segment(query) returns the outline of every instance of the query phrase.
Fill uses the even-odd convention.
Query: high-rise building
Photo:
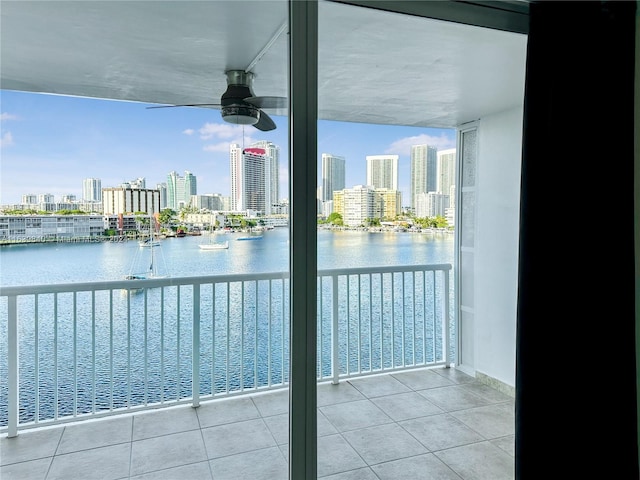
[[[129,189],[146,189],[146,179],[143,177],[137,177],[139,178],[133,180],[124,182],[120,184],[121,189],[122,188]]]
[[[160,183],[156,185],[156,189],[160,192],[160,209],[162,210],[166,208],[168,208],[167,205],[167,183]]]
[[[416,205],[414,209],[414,213],[416,217],[422,218],[438,216],[446,216],[447,210],[451,207],[450,202],[450,195],[437,192],[420,193],[416,197]]]
[[[322,201],[325,202],[332,201],[334,191],[344,190],[345,186],[345,158],[327,153],[322,153]]]
[[[245,211],[250,210],[267,214],[271,213],[271,203],[267,204],[267,197],[271,195],[271,190],[267,195],[267,188],[271,185],[269,172],[270,168],[269,155],[267,149],[253,146],[242,149],[238,144],[230,144],[230,153],[231,193],[231,211]]]
[[[340,214],[345,225],[355,227],[362,225],[369,219],[375,217],[375,211],[374,204],[375,200],[374,189],[365,185],[357,185],[349,189],[334,192],[334,211]]]
[[[241,198],[240,202],[241,210],[245,211],[250,210],[267,214],[266,193],[267,185],[266,150],[258,147],[249,147],[244,149],[242,154],[243,162],[243,169]],[[270,205],[268,210],[270,215]]]
[[[272,206],[280,203],[279,182],[279,173],[280,147],[269,141],[259,141],[252,144],[251,147],[263,148],[265,151],[265,201],[266,207],[265,214],[270,214]]]
[[[38,203],[38,196],[35,194],[23,194],[21,197],[21,204],[24,205],[34,205]]]
[[[201,210],[218,211],[224,210],[224,200],[221,194],[205,194],[203,195],[193,195],[191,199],[191,206],[195,207],[197,210]]]
[[[411,208],[415,211],[417,199],[417,195],[424,193],[433,192],[437,192],[437,147],[424,144],[422,145],[415,145],[411,146],[411,170],[410,174],[411,180],[411,188],[410,192],[411,198]]]
[[[367,166],[366,169],[366,184],[375,188],[382,188],[390,190],[398,190],[398,169],[399,155],[370,155],[366,157]]]
[[[95,201],[97,202],[102,200],[102,193],[101,180],[96,178],[87,178],[83,180],[83,192],[82,199],[86,201]]]
[[[160,212],[160,192],[157,190],[134,188],[115,187],[113,188],[105,188],[103,191],[103,213],[106,215],[129,214],[133,214],[137,212],[143,212],[149,215]]]
[[[242,189],[242,178],[243,166],[242,149],[240,145],[235,143],[230,145],[230,183],[231,181],[230,190],[230,211],[240,211],[239,205]]]
[[[191,196],[197,194],[197,180],[195,176],[188,171],[185,171],[185,177],[181,177],[177,172],[173,171],[167,175],[167,207],[177,211],[190,204]]]
[[[392,220],[402,213],[402,195],[400,191],[383,188],[376,188],[374,191],[374,210],[372,218],[387,219]]]
[[[437,152],[437,166],[438,173],[437,192],[447,195],[451,195],[451,189],[455,187],[456,179],[455,167],[456,165],[456,148],[453,149],[441,150]]]

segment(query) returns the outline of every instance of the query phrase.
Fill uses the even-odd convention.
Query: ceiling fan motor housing
[[[228,86],[221,98],[221,114],[223,119],[229,123],[243,125],[254,125],[260,120],[260,109],[244,100],[246,98],[254,96],[252,89],[253,73],[240,70],[231,70],[226,72]]]
[[[254,125],[260,120],[260,109],[251,105],[247,104],[245,105],[235,105],[223,106],[221,109],[221,117],[227,122],[240,125]]]

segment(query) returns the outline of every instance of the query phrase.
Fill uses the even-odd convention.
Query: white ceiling
[[[217,103],[226,86],[225,70],[251,68],[255,75],[254,90],[257,96],[287,96],[287,1],[267,1],[24,1],[2,0],[0,6],[0,89],[126,100],[151,104]],[[484,115],[522,105],[524,89],[526,35],[392,13],[326,1],[319,2],[319,115],[321,119],[448,128],[480,118]]]

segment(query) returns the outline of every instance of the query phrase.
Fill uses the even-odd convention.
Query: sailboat
[[[215,237],[214,232],[213,221],[213,217],[212,219],[209,231],[209,242],[207,243],[199,244],[199,248],[202,250],[212,250],[229,249],[229,241],[220,242],[216,242],[213,240]]]
[[[138,242],[140,247],[145,247],[160,246],[160,242],[154,234],[156,229],[157,220],[154,216],[150,216],[149,221],[149,230],[150,236]]]
[[[159,241],[155,239],[154,232],[155,228],[151,225],[150,230],[150,235],[148,239],[144,244],[140,242],[140,247],[149,247],[139,249],[136,254],[132,263],[130,271],[125,277],[126,280],[141,280],[155,278],[164,278],[169,277]]]

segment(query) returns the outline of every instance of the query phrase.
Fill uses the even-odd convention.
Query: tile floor
[[[514,399],[484,385],[455,369],[438,368],[372,376],[343,381],[338,385],[324,384],[318,385],[318,478],[325,480],[509,480],[514,478]],[[283,390],[205,402],[198,408],[181,406],[20,432],[17,438],[0,437],[0,480],[120,480],[286,480],[288,475],[288,391]]]

